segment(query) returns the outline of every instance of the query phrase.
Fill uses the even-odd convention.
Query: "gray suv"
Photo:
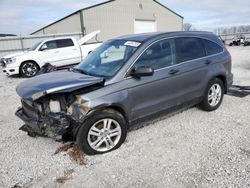
[[[43,74],[27,80],[18,85],[17,92],[21,99],[22,105],[15,114],[26,123],[20,129],[26,131],[31,136],[38,135],[52,137],[59,140],[66,139],[76,140],[80,147],[85,153],[90,155],[108,152],[118,148],[125,140],[128,128],[132,125],[160,113],[185,106],[197,105],[202,109],[208,111],[216,110],[220,105],[226,92],[233,82],[233,76],[231,72],[231,56],[218,37],[211,33],[205,32],[171,32],[167,33],[154,33],[123,36],[106,42],[87,56],[80,64],[69,70]]]

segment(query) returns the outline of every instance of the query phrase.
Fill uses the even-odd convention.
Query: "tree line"
[[[242,25],[240,26],[236,26],[226,27],[222,27],[214,29],[214,33],[218,35],[234,34],[237,33],[250,32],[250,25]],[[197,29],[190,23],[184,23],[183,26],[183,30],[186,31],[194,31]]]

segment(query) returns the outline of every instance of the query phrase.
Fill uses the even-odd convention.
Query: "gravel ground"
[[[217,111],[208,113],[195,108],[189,109],[171,116],[161,118],[140,129],[129,132],[126,142],[117,150],[107,154],[95,156],[86,156],[87,165],[79,165],[70,159],[69,155],[64,152],[53,155],[62,144],[48,138],[37,137],[33,139],[17,129],[23,124],[13,113],[20,104],[19,99],[15,92],[15,86],[24,79],[18,78],[9,78],[0,73],[0,103],[1,107],[0,120],[0,187],[11,187],[16,184],[25,187],[119,187],[237,187],[250,187],[250,115],[250,96],[241,98],[226,95],[223,104]],[[250,47],[229,47],[233,60],[233,72],[235,76],[235,84],[242,85],[250,85]]]

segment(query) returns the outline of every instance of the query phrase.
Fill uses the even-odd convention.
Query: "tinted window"
[[[57,48],[61,48],[66,47],[74,46],[73,41],[70,39],[63,39],[59,40],[56,40]]]
[[[223,48],[217,44],[211,41],[204,39],[202,39],[205,47],[206,49],[207,55],[210,55],[217,54],[223,51]]]
[[[200,39],[196,38],[188,37],[180,37],[182,38],[177,38],[175,39],[176,43],[177,61],[177,63],[179,63],[195,59],[203,57],[206,55],[205,52],[204,48]]]
[[[154,69],[155,70],[169,66],[175,64],[176,60],[175,53],[175,44],[173,39],[166,39],[168,40],[163,40],[154,44],[147,49],[140,57],[135,64],[135,66],[148,66]]]
[[[43,45],[47,45],[47,49],[53,49],[57,48],[57,46],[56,41],[49,41],[47,42]]]

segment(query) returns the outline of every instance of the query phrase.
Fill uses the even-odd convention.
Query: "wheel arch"
[[[24,63],[28,62],[32,62],[36,64],[39,70],[40,70],[41,67],[39,65],[36,61],[32,60],[26,60],[22,62],[19,67],[19,74],[20,72],[21,67]]]
[[[221,80],[223,82],[225,94],[227,93],[228,88],[226,78],[226,76],[221,74],[214,77],[217,78]]]
[[[73,137],[75,141],[76,138],[78,133],[81,126],[85,126],[83,125],[85,121],[96,113],[98,113],[104,110],[111,110],[117,112],[122,115],[127,125],[128,128],[129,126],[129,119],[127,114],[125,110],[120,105],[116,104],[109,104],[111,105],[107,105],[95,108],[88,112],[86,116],[84,118],[82,122],[82,125],[76,127],[76,128],[73,132]]]

